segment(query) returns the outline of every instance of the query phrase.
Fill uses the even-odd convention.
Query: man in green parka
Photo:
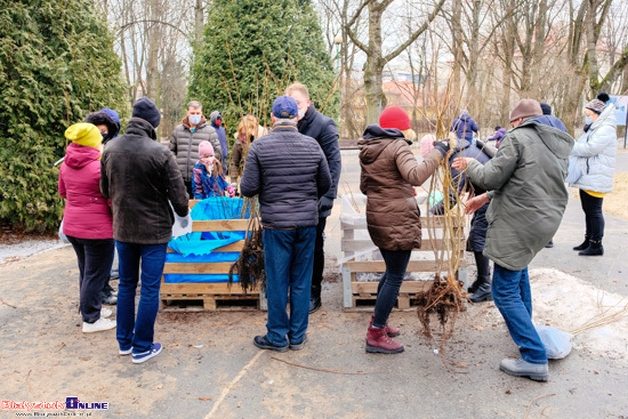
[[[520,350],[521,358],[501,360],[500,369],[510,375],[526,377],[539,381],[547,381],[549,375],[547,356],[544,346],[532,322],[532,302],[528,271],[528,265],[534,257],[553,237],[559,227],[568,199],[568,194],[564,181],[567,172],[568,158],[574,141],[569,135],[555,128],[535,122],[534,118],[543,114],[539,103],[532,99],[522,99],[510,113],[511,129],[504,138],[495,157],[484,165],[468,157],[454,160],[453,167],[458,170],[464,170],[471,181],[489,192],[467,201],[467,212],[472,212],[491,200],[486,215],[489,224],[484,254],[495,262],[492,289],[495,303],[505,321],[512,338]]]

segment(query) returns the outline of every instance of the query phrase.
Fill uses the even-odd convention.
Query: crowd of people
[[[253,343],[259,348],[278,351],[299,350],[306,344],[309,315],[320,308],[324,261],[324,230],[336,197],[341,168],[338,132],[335,122],[315,109],[305,84],[293,83],[271,104],[271,130],[262,127],[254,115],[243,115],[236,128],[231,149],[220,111],[212,111],[208,122],[200,102],[190,101],[184,118],[171,135],[167,148],[155,140],[161,116],[154,102],[146,96],[135,101],[124,135],[118,136],[121,122],[116,112],[106,108],[69,127],[64,134],[70,142],[59,175],[59,193],[65,200],[63,231],[75,250],[79,265],[80,309],[85,333],[115,329],[120,355],[131,355],[132,363],[142,363],[161,353],[163,346],[154,340],[154,326],[159,306],[159,288],[174,216],[187,217],[189,200],[220,196],[259,197],[268,307],[266,333],[254,337]],[[466,211],[473,214],[467,246],[476,260],[477,277],[468,290],[473,304],[493,299],[522,357],[502,360],[499,368],[509,374],[546,382],[549,374],[545,348],[532,322],[532,301],[527,267],[536,254],[550,243],[561,222],[568,198],[566,183],[579,189],[586,225],[584,242],[573,248],[582,256],[603,256],[603,197],[611,190],[616,150],[614,108],[605,94],[584,105],[586,120],[583,134],[574,142],[561,120],[552,115],[549,105],[530,99],[521,99],[510,112],[510,129],[495,127],[496,149],[477,139],[479,127],[466,110],[450,126],[452,140],[433,140],[417,160],[405,135],[412,126],[409,116],[400,106],[383,109],[377,124],[368,125],[359,143],[360,191],[367,196],[366,219],[371,240],[379,249],[386,267],[378,285],[375,307],[366,331],[365,348],[366,352],[392,354],[404,351],[403,345],[394,339],[402,332],[388,322],[413,251],[421,246],[420,211],[413,188],[427,182],[445,158],[459,187],[458,193],[468,193]],[[118,256],[119,285],[117,294],[108,283],[116,249]],[[429,209],[434,215],[447,212],[442,201]],[[117,320],[103,304],[117,303]],[[139,281],[141,288],[137,311],[134,302]]]

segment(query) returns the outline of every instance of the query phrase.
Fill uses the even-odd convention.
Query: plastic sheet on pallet
[[[239,256],[239,252],[219,252],[215,250],[244,239],[245,231],[230,231],[228,232],[193,232],[174,238],[169,242],[169,246],[175,253],[167,253],[166,262],[175,263],[202,263],[235,262]],[[233,198],[215,197],[200,201],[192,208],[191,218],[198,221],[211,220],[249,218],[249,212],[242,213],[243,202],[242,198]],[[228,281],[228,274],[171,274],[164,274],[165,283],[215,283]],[[237,283],[237,274],[233,280]]]

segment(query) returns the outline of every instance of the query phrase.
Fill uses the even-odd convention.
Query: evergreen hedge
[[[106,106],[116,108],[120,111],[125,104],[125,90],[120,71],[120,61],[113,49],[113,41],[104,20],[95,13],[92,0],[35,1],[27,0],[10,1],[2,0],[0,4],[0,222],[31,231],[51,231],[58,227],[63,205],[57,191],[58,168],[53,168],[53,163],[64,155],[65,144],[64,131],[70,124],[81,121],[90,112]]]

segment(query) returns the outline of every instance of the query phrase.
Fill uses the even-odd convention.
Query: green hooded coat
[[[568,199],[568,192],[564,182],[567,172],[568,158],[574,143],[573,138],[564,132],[549,126],[540,124],[532,120],[526,120],[520,126],[509,131],[503,140],[495,157],[484,165],[470,160],[466,173],[473,183],[486,190],[494,192],[486,216],[489,224],[484,254],[499,265],[510,270],[520,270],[526,267],[537,253],[552,239],[560,224]]]

